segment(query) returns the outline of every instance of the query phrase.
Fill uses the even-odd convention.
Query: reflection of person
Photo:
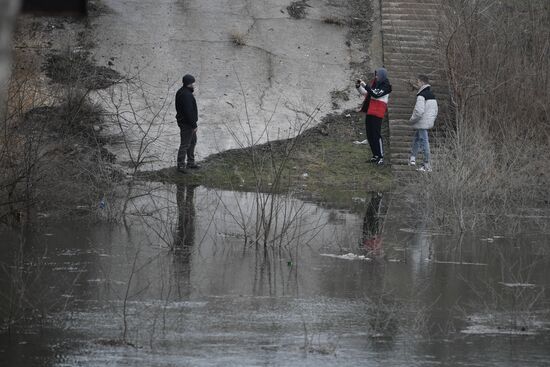
[[[197,186],[195,185],[188,185],[178,184],[176,196],[178,211],[178,217],[176,231],[174,236],[173,255],[173,259],[175,275],[177,281],[176,286],[176,292],[179,297],[184,297],[190,293],[191,289],[190,280],[191,266],[190,261],[195,238],[195,221],[194,192]]]
[[[361,95],[366,97],[360,112],[366,112],[366,119],[365,119],[367,139],[371,149],[372,155],[371,162],[380,165],[384,165],[383,154],[384,152],[381,132],[382,122],[386,112],[390,94],[392,90],[391,85],[387,76],[387,71],[383,67],[375,70],[375,77],[369,86],[360,79],[356,81],[356,88]]]
[[[369,255],[378,256],[383,256],[381,231],[382,233],[382,222],[381,218],[382,212],[382,200],[383,196],[381,192],[373,194],[369,203],[364,217],[363,226],[363,247]]]
[[[416,156],[421,149],[423,153],[423,165],[417,170],[431,172],[430,157],[430,150],[428,136],[428,129],[432,128],[438,113],[438,105],[430,86],[428,77],[424,75],[418,75],[415,85],[418,89],[415,106],[411,117],[409,123],[415,130],[413,141],[411,147],[411,154],[409,160],[409,165],[416,166]]]
[[[194,95],[193,97],[195,79],[192,75],[186,74],[182,80],[183,86],[177,91],[175,99],[176,113],[176,118],[180,132],[180,145],[177,157],[177,170],[182,173],[187,173],[187,169],[196,169],[200,167],[195,163],[195,157],[194,152],[197,140],[196,130],[197,131],[198,112],[197,105]],[[184,163],[187,157],[187,165]]]
[[[194,221],[195,217],[194,196],[194,192],[197,186],[195,185],[187,185],[179,184],[177,187],[177,193],[176,195],[178,211],[178,218],[175,238],[174,249],[181,252],[189,253],[193,247],[195,234]]]

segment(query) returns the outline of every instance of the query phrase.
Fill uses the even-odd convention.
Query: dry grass
[[[548,46],[550,23],[547,1],[517,2],[506,1],[502,3],[487,1],[472,2],[464,0],[448,2],[440,57],[449,81],[451,98],[450,132],[434,158],[434,174],[420,178],[421,183],[415,183],[424,203],[424,213],[433,224],[459,231],[475,230],[484,226],[498,226],[508,231],[519,231],[519,222],[516,218],[535,208],[547,207],[550,196],[550,136],[549,132],[550,70],[550,58]]]
[[[341,19],[333,16],[329,16],[322,19],[322,22],[326,24],[333,25],[341,26],[345,25],[345,22]]]
[[[297,19],[301,19],[305,18],[307,14],[306,12],[306,8],[311,6],[307,4],[307,0],[302,0],[300,1],[295,1],[290,4],[287,8],[288,13],[292,18]]]
[[[231,42],[236,46],[245,46],[246,44],[246,34],[238,31],[233,31],[232,33],[231,31],[230,38]]]

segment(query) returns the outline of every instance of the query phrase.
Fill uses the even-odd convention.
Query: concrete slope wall
[[[20,0],[0,0],[0,101],[4,101],[6,86],[10,71],[10,62],[12,34],[16,15],[20,6]],[[0,114],[3,107],[3,102],[0,108]]]

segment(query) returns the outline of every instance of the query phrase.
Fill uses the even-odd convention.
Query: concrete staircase
[[[390,96],[388,112],[389,117],[390,147],[391,152],[390,161],[395,171],[408,171],[412,169],[407,165],[413,130],[407,123],[413,109],[416,98],[416,91],[410,85],[409,81],[415,79],[418,74],[425,74],[430,77],[432,88],[438,101],[440,111],[435,129],[430,131],[430,140],[433,160],[433,156],[436,151],[434,144],[435,136],[438,132],[437,125],[441,126],[447,109],[448,90],[436,55],[438,34],[440,25],[438,20],[441,16],[441,5],[440,0],[380,0],[381,12],[384,65],[388,71],[393,90]],[[422,157],[417,157],[417,161],[421,162]]]

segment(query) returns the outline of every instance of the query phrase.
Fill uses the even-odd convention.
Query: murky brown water
[[[430,365],[507,366],[544,366],[550,363],[549,285],[547,235],[533,234],[504,239],[496,234],[458,238],[427,232],[392,206],[387,195],[374,194],[351,211],[334,210],[286,197],[276,197],[277,215],[271,226],[273,234],[269,246],[251,243],[256,234],[258,196],[251,194],[212,191],[199,187],[159,187],[154,200],[142,199],[134,209],[147,216],[131,216],[128,226],[69,224],[51,225],[27,236],[5,231],[0,235],[2,256],[0,310],[4,327],[11,318],[11,327],[0,334],[0,366],[196,366],[317,365],[418,366]],[[125,331],[127,346],[119,342]]]

